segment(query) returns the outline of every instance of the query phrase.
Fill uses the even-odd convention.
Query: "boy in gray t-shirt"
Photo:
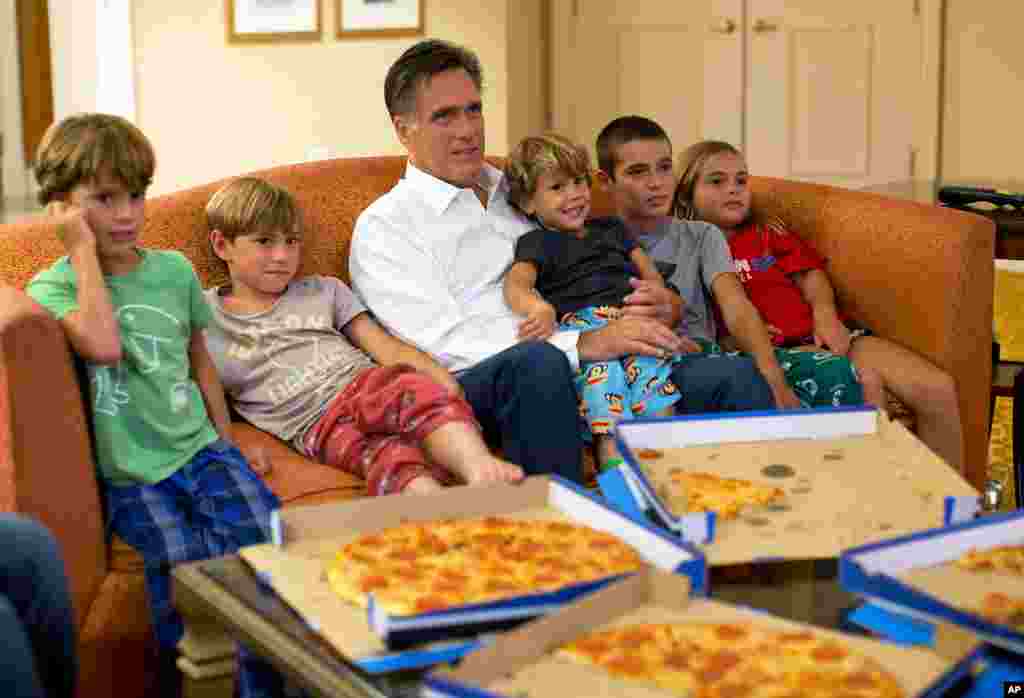
[[[479,427],[457,381],[428,356],[384,331],[342,281],[321,275],[295,280],[301,254],[302,238],[298,208],[288,192],[260,179],[243,178],[230,182],[213,195],[206,209],[213,252],[227,264],[232,282],[205,292],[214,314],[206,338],[222,382],[237,411],[254,425],[292,443],[301,453],[365,478],[371,495],[435,490],[446,484],[520,480],[522,469],[491,454],[481,437]]]

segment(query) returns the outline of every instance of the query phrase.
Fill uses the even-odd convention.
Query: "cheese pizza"
[[[781,698],[785,696],[800,696],[804,698],[898,698],[905,694],[898,681],[875,660],[849,649],[840,641],[819,636],[808,630],[782,631],[747,622],[717,623],[639,624],[613,628],[588,634],[556,650],[556,656],[577,663],[600,667],[615,679],[649,683],[674,694],[696,698]]]
[[[366,608],[370,593],[390,614],[405,615],[553,590],[639,569],[643,562],[634,549],[615,536],[578,524],[563,521],[521,520],[493,516],[479,519],[453,519],[431,522],[408,523],[360,536],[343,547],[327,565],[328,585],[345,600]]]
[[[981,571],[1003,573],[1020,576],[1024,576],[1024,545],[1010,545],[990,548],[985,550],[972,549],[953,562],[959,568],[971,571]]]
[[[744,479],[724,477],[710,472],[693,472],[675,468],[669,471],[670,484],[668,500],[675,502],[687,513],[714,511],[724,519],[736,518],[746,506],[768,504],[784,498],[784,491],[777,487],[755,483]]]

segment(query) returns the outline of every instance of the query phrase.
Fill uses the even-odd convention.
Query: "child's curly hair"
[[[570,177],[584,176],[589,186],[591,182],[591,168],[589,155],[584,147],[556,133],[548,133],[541,136],[526,137],[513,149],[506,162],[504,173],[510,188],[508,201],[522,211],[536,191],[538,180],[542,174],[552,172],[561,172]]]

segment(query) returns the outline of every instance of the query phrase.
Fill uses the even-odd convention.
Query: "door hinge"
[[[909,178],[913,179],[915,175],[917,154],[917,149],[912,146],[909,148],[908,163],[908,174]]]
[[[579,0],[572,0],[572,10],[571,10],[573,18],[578,18],[579,14]],[[917,0],[914,1],[917,2]]]
[[[921,0],[913,0],[913,16],[916,18],[920,18],[921,14]]]

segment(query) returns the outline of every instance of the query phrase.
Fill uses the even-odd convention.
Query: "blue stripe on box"
[[[454,662],[477,648],[481,647],[483,643],[475,641],[471,641],[450,643],[442,647],[367,657],[353,662],[367,673],[374,674],[380,674],[403,670],[432,666],[438,664]]]
[[[598,483],[602,494],[607,504],[636,522],[646,524],[647,520],[644,503],[636,499],[632,489],[626,481],[620,466],[606,470],[598,476]]]
[[[848,620],[897,644],[916,646],[931,646],[934,640],[935,626],[931,623],[887,610],[869,602],[862,605],[847,616]]]
[[[436,676],[428,675],[423,682],[424,694],[432,698],[438,697],[451,698],[503,698],[499,695],[482,689],[469,686]]]

